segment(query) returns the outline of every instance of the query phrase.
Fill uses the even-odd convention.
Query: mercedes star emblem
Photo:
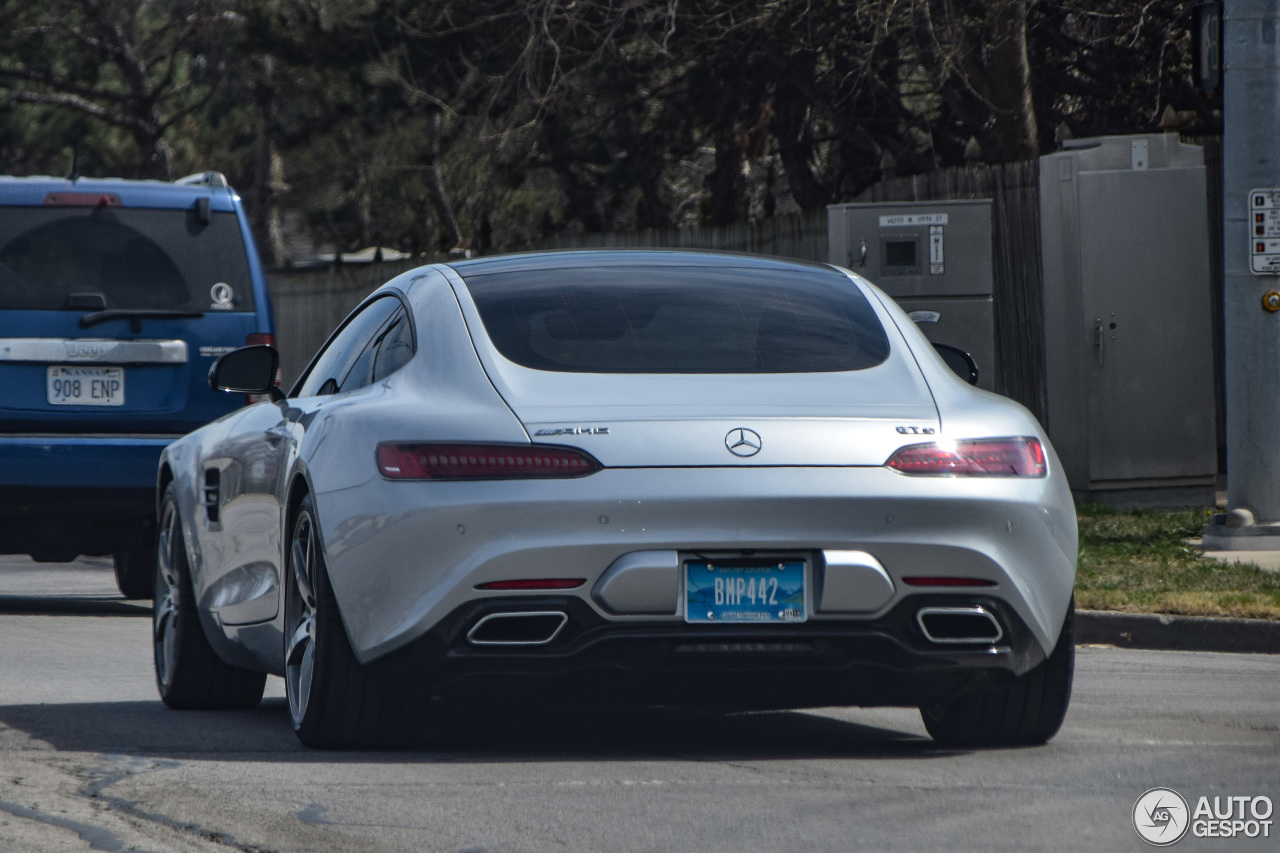
[[[725,442],[726,446],[730,452],[739,457],[750,457],[759,452],[762,446],[762,441],[760,435],[751,429],[737,428],[732,430],[726,435]]]

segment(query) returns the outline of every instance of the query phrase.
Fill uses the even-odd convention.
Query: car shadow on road
[[[807,712],[723,713],[696,710],[613,708],[470,710],[448,716],[431,749],[339,752],[312,750],[301,745],[290,730],[284,699],[270,697],[252,711],[171,711],[158,701],[0,706],[0,725],[16,731],[0,732],[0,749],[20,731],[61,751],[120,753],[178,759],[281,762],[444,762],[473,763],[546,761],[673,760],[696,761],[937,757],[943,753],[924,735]]]

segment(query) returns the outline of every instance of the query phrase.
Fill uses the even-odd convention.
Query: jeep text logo
[[[91,360],[103,358],[107,352],[107,346],[99,344],[91,344],[68,341],[64,343],[66,354],[66,358],[70,360],[81,359]]]

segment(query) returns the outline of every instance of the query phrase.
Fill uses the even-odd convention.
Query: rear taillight
[[[378,467],[383,476],[392,479],[482,480],[487,479],[567,478],[586,476],[600,470],[602,466],[591,456],[572,448],[529,445],[416,443],[385,443],[378,446],[376,455]]]
[[[1044,477],[1047,471],[1043,447],[1035,437],[1008,437],[911,445],[900,449],[885,463],[887,467],[908,475],[938,476],[942,475],[1004,477]]]

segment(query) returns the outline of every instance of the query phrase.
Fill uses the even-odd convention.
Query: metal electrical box
[[[992,290],[992,204],[990,200],[839,204],[828,206],[829,262],[851,269],[879,286],[911,316],[930,341],[954,345],[968,351],[979,366],[979,387],[995,391],[996,363]]]
[[[1181,143],[1175,134],[1071,140],[1061,152],[1041,157],[1039,176],[1048,429],[1073,489],[1080,497],[1112,503],[1213,504],[1217,465],[1206,179],[1201,147]]]

